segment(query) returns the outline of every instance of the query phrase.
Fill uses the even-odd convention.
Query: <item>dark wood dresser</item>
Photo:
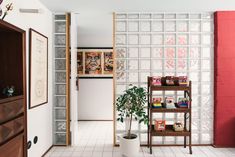
[[[27,140],[27,125],[26,90],[26,66],[25,43],[25,31],[15,26],[4,21],[0,20],[0,64],[1,62],[0,71],[0,157],[27,157],[27,150],[26,146]],[[6,91],[7,87],[12,87],[10,86],[14,86],[14,92],[12,96],[5,93],[2,91]]]

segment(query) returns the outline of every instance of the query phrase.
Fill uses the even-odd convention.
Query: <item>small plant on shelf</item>
[[[121,150],[122,154],[129,156],[132,156],[139,152],[139,139],[137,135],[131,133],[132,124],[132,120],[134,119],[138,121],[139,123],[143,122],[148,125],[148,117],[145,111],[145,105],[147,101],[147,93],[145,89],[141,87],[138,87],[134,86],[124,91],[124,93],[117,98],[116,106],[118,112],[118,116],[117,120],[121,122],[124,122],[124,120],[128,120],[128,124],[129,124],[127,131],[127,133],[120,137],[120,142]],[[127,144],[132,144],[132,146],[131,146]]]

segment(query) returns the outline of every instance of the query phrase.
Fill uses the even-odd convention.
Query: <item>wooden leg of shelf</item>
[[[152,154],[152,134],[150,132],[150,146],[149,144],[150,150],[150,154]]]
[[[189,136],[189,149],[191,155],[192,153],[192,147],[191,140],[191,136]]]
[[[147,140],[147,145],[149,149],[149,125],[148,127],[148,131]]]
[[[184,136],[184,148],[186,148],[186,136]]]

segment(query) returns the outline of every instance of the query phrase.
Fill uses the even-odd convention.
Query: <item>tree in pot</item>
[[[140,146],[139,139],[139,137],[131,132],[132,124],[133,119],[137,120],[139,123],[143,122],[148,125],[148,115],[147,117],[145,110],[144,112],[146,102],[147,94],[146,90],[143,88],[134,86],[124,91],[124,93],[117,98],[116,105],[118,113],[118,116],[117,120],[121,122],[123,122],[127,120],[128,122],[127,134],[122,135],[120,138],[120,143],[121,153],[126,156],[134,157],[134,156],[138,155]]]

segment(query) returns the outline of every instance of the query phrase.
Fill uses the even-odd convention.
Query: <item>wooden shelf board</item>
[[[189,91],[190,90],[190,86],[152,86],[151,84],[150,89],[150,90],[154,91],[152,90],[163,90],[168,91],[166,90],[171,91]]]
[[[149,111],[153,113],[158,112],[171,112],[178,113],[176,112],[180,113],[178,112],[183,113],[181,112],[186,113],[190,112],[190,109],[188,108],[178,108],[174,109],[162,108],[153,108]]]
[[[152,136],[190,136],[191,132],[190,134],[190,131],[185,130],[183,131],[177,132],[173,130],[173,125],[166,125],[166,130],[162,131],[158,131],[154,130],[154,126],[152,126],[152,132],[151,130]]]

